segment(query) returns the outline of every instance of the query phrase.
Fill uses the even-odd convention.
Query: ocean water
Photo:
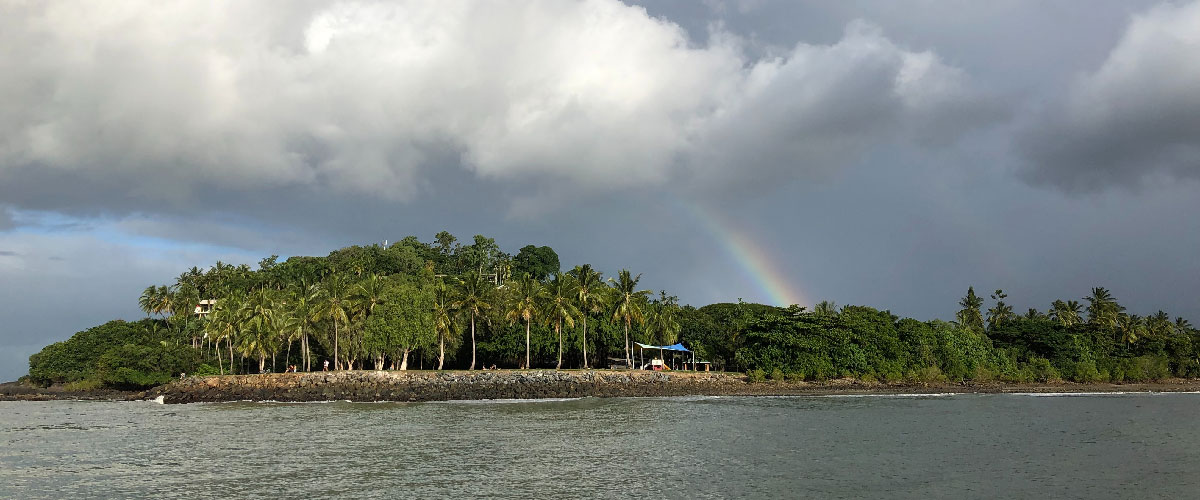
[[[573,498],[578,497],[733,498],[1196,498],[1200,490],[1200,394],[1135,394],[1101,395],[975,395],[836,397],[719,397],[420,403],[245,403],[162,405],[151,402],[0,402],[0,498]]]

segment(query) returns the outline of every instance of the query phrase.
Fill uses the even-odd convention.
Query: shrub
[[[766,377],[766,373],[761,369],[754,369],[747,372],[748,380],[753,383],[757,383],[765,381]]]
[[[209,364],[205,363],[198,366],[193,374],[197,376],[206,376],[217,375],[222,371],[215,367]]]
[[[1032,380],[1043,383],[1050,382],[1056,382],[1061,381],[1061,377],[1059,373],[1046,358],[1037,357],[1030,360],[1028,366],[1032,374]]]
[[[783,381],[785,377],[784,372],[779,368],[774,368],[770,374],[770,379],[774,381]]]
[[[1084,383],[1093,383],[1098,382],[1104,379],[1093,360],[1088,360],[1075,363],[1072,377],[1074,381]]]

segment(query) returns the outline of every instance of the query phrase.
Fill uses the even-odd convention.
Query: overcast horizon
[[[1018,313],[1105,287],[1132,313],[1166,312],[1200,322],[1200,194],[1200,1],[944,2],[708,0],[697,2],[591,0],[552,2],[6,2],[0,8],[0,265],[0,382],[25,374],[29,354],[106,320],[141,318],[136,297],[149,284],[170,284],[183,270],[223,262],[255,266],[264,256],[325,255],[334,249],[449,231],[462,240],[486,234],[513,255],[525,244],[550,245],[567,268],[588,262],[610,277],[623,267],[642,274],[645,288],[666,290],[691,305],[736,301],[861,304],[924,320],[951,319],[969,285],[982,295],[1001,287]]]

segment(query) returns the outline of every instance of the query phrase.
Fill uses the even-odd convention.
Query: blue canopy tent
[[[660,356],[661,358],[664,351],[673,351],[691,353],[693,366],[695,365],[694,352],[688,349],[680,343],[676,343],[668,346],[658,346],[634,342],[635,346],[641,349],[639,352],[639,363],[644,369],[644,358],[641,356],[645,349],[656,349],[660,351]]]

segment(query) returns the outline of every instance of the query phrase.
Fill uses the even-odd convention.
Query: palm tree
[[[241,333],[240,346],[243,356],[257,356],[259,360],[259,373],[264,372],[266,355],[271,348],[277,333],[275,318],[275,302],[270,292],[264,287],[249,296],[246,301],[242,303],[239,313],[241,320]]]
[[[199,291],[191,283],[183,282],[175,286],[175,291],[171,300],[175,310],[172,320],[179,323],[182,331],[187,332],[191,323],[192,318],[195,305],[199,303]],[[198,340],[196,336],[192,334],[191,342],[193,348],[198,348]]]
[[[1192,326],[1188,320],[1181,317],[1176,317],[1175,322],[1175,331],[1177,335],[1186,335],[1190,333],[1192,329]]]
[[[1145,327],[1142,320],[1138,315],[1130,314],[1121,314],[1118,318],[1118,326],[1120,327],[1121,341],[1126,344],[1130,345],[1137,341],[1145,332]]]
[[[1117,327],[1120,320],[1119,315],[1125,310],[1116,301],[1108,290],[1102,287],[1094,287],[1090,296],[1084,298],[1090,303],[1087,308],[1088,316],[1088,322],[1094,324],[1107,328],[1112,329]]]
[[[813,313],[818,315],[829,316],[837,316],[837,307],[835,302],[827,300],[824,300],[814,305]]]
[[[315,303],[311,317],[314,321],[328,320],[332,322],[334,327],[334,361],[335,369],[341,369],[338,325],[348,323],[350,307],[348,303],[349,291],[345,282],[340,276],[334,275],[323,281],[318,290],[317,302]]]
[[[654,301],[651,314],[647,321],[647,333],[654,341],[663,345],[673,345],[677,340],[681,327],[678,321],[678,298],[674,296],[668,296],[664,290],[660,292],[660,297]]]
[[[546,321],[554,326],[558,341],[558,361],[555,369],[562,369],[563,338],[562,333],[562,326],[565,322],[568,327],[574,327],[576,317],[580,316],[580,311],[575,305],[573,300],[578,286],[577,282],[572,276],[559,273],[555,273],[554,278],[547,284],[543,312],[543,317]]]
[[[612,318],[615,321],[623,321],[625,337],[625,352],[626,366],[632,366],[631,349],[629,338],[629,330],[632,322],[636,320],[639,324],[644,322],[644,305],[647,299],[652,292],[648,290],[635,290],[642,274],[632,277],[630,271],[623,269],[618,272],[618,278],[615,283],[614,310]]]
[[[164,285],[160,286],[152,286],[145,288],[138,301],[140,309],[147,314],[147,318],[152,314],[166,315],[172,311],[172,293],[170,288]]]
[[[984,328],[983,317],[980,309],[983,304],[983,299],[977,296],[974,291],[973,286],[968,289],[967,295],[958,303],[962,309],[956,314],[956,318],[960,326],[969,330],[978,332],[982,332]]]
[[[152,285],[144,289],[138,300],[139,308],[145,313],[147,318],[154,312],[156,300],[155,295],[157,288]]]
[[[522,320],[526,323],[526,358],[523,368],[527,369],[531,368],[530,327],[533,320],[537,318],[540,313],[540,307],[545,294],[539,282],[533,279],[527,274],[512,283],[512,299],[508,306],[505,317],[511,322]]]
[[[1145,319],[1146,332],[1152,337],[1162,339],[1169,337],[1173,330],[1173,326],[1170,317],[1166,312],[1159,310],[1155,314],[1150,316]]]
[[[1081,316],[1081,306],[1079,302],[1072,300],[1063,302],[1061,299],[1053,302],[1051,306],[1050,317],[1058,322],[1063,326],[1068,328],[1073,326],[1079,324]]]
[[[454,309],[459,310],[470,318],[472,349],[472,360],[468,370],[474,370],[476,362],[476,341],[475,330],[476,318],[483,315],[492,308],[491,296],[495,286],[476,271],[470,271],[460,280],[461,292],[458,300],[454,302]]]
[[[603,308],[608,299],[608,288],[601,279],[601,273],[592,269],[589,263],[575,268],[572,272],[576,275],[578,282],[576,293],[578,308],[581,312],[583,330],[582,337],[582,365],[585,369],[589,367],[587,351],[587,319],[589,314],[600,312]]]
[[[383,302],[384,290],[387,283],[385,278],[372,272],[368,277],[362,280],[351,289],[348,299],[350,326],[346,329],[347,335],[347,343],[351,346],[349,362],[352,366],[358,353],[357,347],[361,347],[361,339],[359,335],[366,320],[374,310],[376,306]]]
[[[235,294],[227,296],[218,302],[207,319],[205,325],[206,334],[213,339],[218,357],[219,368],[221,365],[221,350],[220,343],[222,339],[227,342],[229,354],[229,372],[234,373],[233,356],[233,347],[234,339],[239,330],[240,324],[239,312],[241,308],[242,296]],[[222,367],[219,374],[223,374]]]
[[[997,302],[995,306],[988,310],[988,324],[990,329],[994,329],[1011,319],[1013,315],[1013,311],[1012,307],[1003,301],[1008,296],[1001,289],[997,289],[990,297]]]
[[[446,340],[450,338],[454,330],[454,304],[453,289],[445,284],[442,280],[438,278],[434,290],[434,307],[433,312],[435,329],[438,335],[439,341],[438,370],[442,370],[444,365]]]
[[[285,308],[288,312],[287,327],[291,329],[298,328],[302,362],[305,371],[311,371],[311,353],[309,341],[309,333],[312,329],[315,310],[314,304],[318,303],[320,299],[320,289],[315,285],[308,285],[303,279],[300,284],[290,289]]]

